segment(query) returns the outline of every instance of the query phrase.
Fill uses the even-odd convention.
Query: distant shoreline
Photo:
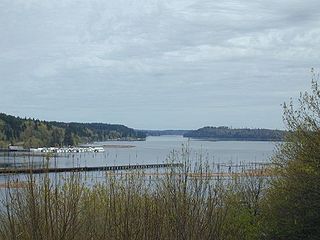
[[[133,148],[137,146],[132,145],[102,145],[102,147],[107,148]]]
[[[285,138],[286,131],[281,130],[265,129],[255,129],[243,128],[239,129],[231,128],[224,126],[219,127],[205,127],[185,133],[183,136],[195,139],[199,139],[211,141],[271,141],[275,142],[279,141],[283,141]]]
[[[261,142],[282,142],[285,140],[273,139],[264,139],[246,138],[218,138],[200,137],[183,137],[185,138],[189,138],[193,140],[202,141],[210,141],[214,142],[214,141],[218,142],[227,141],[237,141],[254,142],[254,141]]]

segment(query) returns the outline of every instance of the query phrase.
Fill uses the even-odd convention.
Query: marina
[[[78,153],[93,152],[97,153],[98,152],[103,152],[105,151],[103,147],[66,147],[60,148],[54,147],[50,147],[48,148],[32,148],[31,147],[30,152],[41,153]]]

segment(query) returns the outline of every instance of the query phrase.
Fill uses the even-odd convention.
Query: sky
[[[300,92],[310,89],[312,67],[319,70],[320,50],[320,0],[314,0],[131,0],[0,0],[0,111],[9,114],[46,120],[89,122],[120,123],[138,129],[195,129],[205,126],[220,126],[283,129],[281,103],[299,97]]]

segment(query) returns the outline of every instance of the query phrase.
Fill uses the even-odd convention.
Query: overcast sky
[[[121,123],[137,129],[193,129],[208,125],[215,126],[283,128],[281,104],[293,97],[298,97],[300,92],[310,88],[310,67],[318,69],[320,56],[320,0],[127,0],[0,0],[0,112],[49,120],[89,122]]]

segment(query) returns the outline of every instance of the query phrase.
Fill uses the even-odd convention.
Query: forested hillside
[[[0,114],[0,147],[4,148],[11,144],[17,144],[26,147],[57,146],[73,146],[78,144],[87,142],[124,139],[130,139],[145,138],[144,134],[122,125],[95,123],[75,123],[53,122],[43,121],[32,119],[21,118],[1,113]]]
[[[285,131],[278,130],[262,129],[234,129],[222,126],[224,127],[204,127],[197,130],[191,131],[184,134],[184,137],[198,138],[202,139],[223,140],[241,140],[272,141],[280,141],[283,139]]]

